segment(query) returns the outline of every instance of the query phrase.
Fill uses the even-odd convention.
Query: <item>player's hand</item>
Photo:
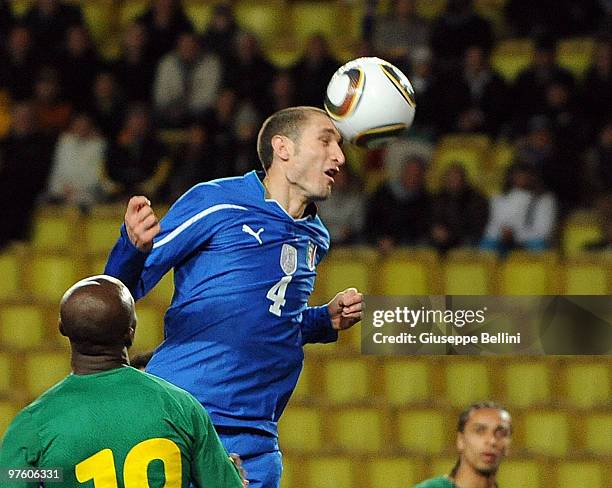
[[[134,196],[129,200],[125,216],[125,225],[128,236],[133,245],[143,252],[148,252],[152,249],[153,243],[153,239],[161,230],[158,220],[151,206],[151,202],[144,196]]]
[[[363,301],[363,295],[358,292],[356,288],[350,288],[337,294],[328,304],[328,308],[331,318],[333,328],[337,330],[343,330],[351,327],[362,319]]]
[[[243,484],[243,488],[248,488],[250,482],[246,478],[247,474],[242,464],[242,461],[239,455],[235,453],[230,453],[229,456],[231,460],[237,468]]]

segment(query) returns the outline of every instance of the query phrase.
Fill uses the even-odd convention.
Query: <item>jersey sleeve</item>
[[[169,270],[207,242],[213,234],[216,221],[215,210],[224,205],[215,205],[214,191],[204,187],[207,185],[198,185],[181,197],[160,221],[161,232],[155,237],[152,250],[148,253],[143,253],[131,243],[124,224],[121,229],[121,235],[111,252],[105,268],[105,273],[121,280],[130,290],[135,299],[143,298]]]
[[[333,328],[329,312],[327,305],[313,307],[307,307],[303,313],[301,326],[302,338],[302,344],[313,343],[328,343],[337,341],[338,335],[338,331]]]
[[[192,398],[192,414],[194,442],[191,471],[191,481],[194,487],[201,488],[242,488],[243,484],[237,468],[220,441],[207,412],[196,400]]]
[[[0,485],[5,487],[4,482],[12,488],[39,488],[39,482],[29,482],[6,478],[8,469],[43,468],[37,465],[40,455],[39,445],[36,431],[33,424],[30,413],[26,411],[19,414],[10,425],[0,445]]]

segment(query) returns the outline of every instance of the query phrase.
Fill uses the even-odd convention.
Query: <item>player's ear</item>
[[[129,328],[126,334],[124,341],[125,347],[130,348],[133,344],[134,339],[135,335],[135,324]]]
[[[457,452],[462,453],[465,447],[465,443],[463,435],[464,434],[460,432],[457,434],[456,443]]]
[[[289,146],[291,142],[287,137],[280,135],[276,135],[272,137],[271,144],[275,155],[284,161],[288,161],[290,154],[290,150]]]
[[[58,322],[58,327],[59,331],[62,336],[67,337],[67,336],[63,328],[63,325],[61,319],[59,319]]]

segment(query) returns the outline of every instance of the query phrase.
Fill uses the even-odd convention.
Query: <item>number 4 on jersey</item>
[[[293,277],[290,275],[286,275],[281,278],[276,284],[271,287],[267,293],[266,297],[273,302],[269,307],[269,311],[273,314],[279,317],[281,316],[282,308],[286,304],[285,296],[288,285]]]

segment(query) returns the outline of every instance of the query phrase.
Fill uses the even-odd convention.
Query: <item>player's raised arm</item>
[[[148,252],[152,249],[153,243],[153,238],[159,234],[161,230],[158,219],[151,205],[151,203],[145,196],[134,196],[129,201],[127,207],[124,221],[127,234],[133,245],[142,252]]]

